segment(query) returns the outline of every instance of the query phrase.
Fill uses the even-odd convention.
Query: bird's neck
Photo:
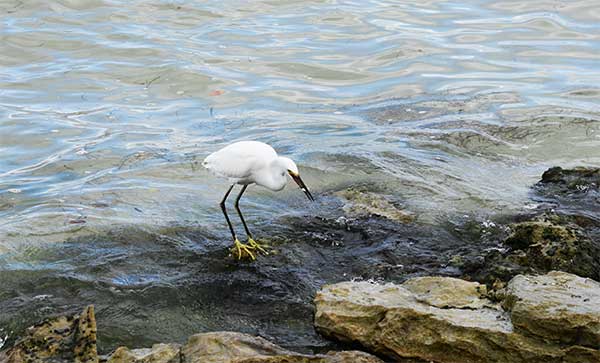
[[[271,163],[265,167],[265,168],[262,172],[258,173],[255,179],[257,184],[265,187],[274,191],[278,191],[283,189],[287,183],[287,172],[276,160]]]

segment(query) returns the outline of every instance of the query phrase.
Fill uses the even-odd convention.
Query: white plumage
[[[253,251],[267,252],[253,240],[239,207],[239,201],[247,186],[254,183],[274,191],[278,191],[283,189],[291,177],[311,201],[315,200],[300,177],[296,164],[289,158],[278,156],[275,150],[270,145],[256,141],[241,141],[227,146],[207,156],[203,162],[203,166],[216,176],[228,179],[232,184],[221,202],[221,207],[224,214],[234,240],[234,246],[239,258],[247,254],[254,260]],[[238,241],[235,232],[227,214],[225,203],[231,191],[237,183],[243,186],[236,200],[235,206],[248,236],[248,244],[243,244]]]
[[[204,160],[203,164],[210,172],[219,177],[226,178],[232,182],[238,184],[250,184],[253,177],[253,173],[267,168],[270,163],[278,158],[278,156],[274,149],[269,145],[261,142],[253,141],[241,141],[227,146],[211,154]]]

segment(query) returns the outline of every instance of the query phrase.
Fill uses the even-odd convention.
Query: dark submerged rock
[[[551,204],[551,208],[555,209],[559,213],[566,215],[571,216],[574,222],[598,229],[600,224],[600,168],[591,168],[579,167],[571,169],[564,169],[560,167],[553,167],[544,172],[541,179],[533,188],[534,194],[532,199]]]
[[[560,167],[553,167],[544,172],[541,179],[540,184],[546,187],[553,185],[556,191],[560,190],[564,193],[569,191],[582,192],[592,189],[597,190],[600,186],[600,168],[590,168],[580,167],[572,169],[564,169]]]

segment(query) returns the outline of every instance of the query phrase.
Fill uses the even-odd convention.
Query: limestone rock
[[[301,354],[284,349],[262,338],[234,332],[216,332],[192,335],[181,349],[182,363],[189,363],[383,363],[380,359],[363,352],[348,351],[344,352],[331,352],[325,355],[309,355]]]
[[[115,351],[108,359],[107,363],[180,363],[180,345],[176,344],[161,344],[163,343],[154,345],[150,348],[137,349],[131,350],[125,347],[118,347]]]
[[[554,271],[542,276],[517,276],[510,281],[506,289],[506,298],[504,305],[510,312],[514,328],[536,335],[564,343],[591,347],[596,349],[600,348],[600,283],[568,273]]]
[[[26,336],[21,339],[7,352],[0,355],[0,361],[8,363],[37,362],[95,363],[99,361],[96,348],[96,325],[93,306],[89,305],[80,315],[67,317],[63,316],[46,320],[27,329]]]
[[[484,298],[487,292],[486,286],[475,282],[470,282],[456,278],[440,277],[418,277],[407,281],[402,286],[412,292],[417,300],[435,307],[442,308],[452,307],[457,308],[479,308],[490,302]]]
[[[500,306],[483,297],[484,287],[476,283],[460,282],[454,278],[415,278],[401,285],[387,284],[381,285],[364,282],[346,282],[325,286],[315,297],[316,309],[315,324],[318,330],[328,336],[347,342],[357,342],[371,350],[394,359],[407,358],[418,358],[437,362],[462,363],[497,362],[513,363],[580,362],[600,362],[600,352],[597,346],[568,345],[549,342],[542,337],[523,333],[522,329],[516,329],[510,319],[512,315]],[[555,309],[561,309],[561,304],[568,304],[573,301],[557,299]],[[588,292],[589,296],[600,293],[600,288],[590,285],[595,292]],[[573,287],[563,284],[564,294],[568,294]],[[547,279],[554,280],[559,276],[550,274]],[[544,301],[544,296],[536,296],[540,301]],[[598,303],[595,311],[600,311]]]

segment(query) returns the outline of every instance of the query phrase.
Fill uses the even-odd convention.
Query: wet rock
[[[401,285],[388,284],[382,285],[363,282],[346,282],[325,286],[315,297],[316,308],[315,323],[318,330],[327,336],[346,342],[357,342],[371,350],[394,359],[413,357],[439,362],[473,363],[478,362],[534,363],[551,362],[600,362],[600,352],[590,339],[548,342],[547,335],[536,335],[521,327],[530,322],[541,330],[545,327],[544,311],[536,318],[516,318],[516,329],[511,319],[515,311],[523,311],[518,304],[514,290],[522,286],[524,277],[515,280],[506,297],[511,297],[510,310],[506,311],[501,306],[482,296],[486,286],[450,278],[437,277],[410,280]],[[554,295],[549,296],[539,293],[531,298],[550,312],[565,309],[575,312],[577,307],[568,307],[574,300],[568,296],[572,293],[590,297],[600,293],[600,287],[589,283],[586,287],[573,275],[552,273],[543,277],[554,289]],[[600,306],[589,304],[587,314],[594,316],[600,312]],[[564,282],[566,276],[577,282],[577,286]],[[560,324],[557,325],[552,335],[560,334]],[[571,327],[583,321],[593,321],[579,318]],[[533,308],[527,311],[534,316],[537,311]],[[569,336],[570,327],[565,325],[565,333]]]
[[[337,196],[343,198],[346,202],[342,208],[347,215],[351,217],[366,217],[374,215],[386,218],[393,221],[404,222],[410,222],[414,220],[414,216],[400,209],[384,196],[373,192],[363,191],[358,188],[349,188],[336,193]]]
[[[581,167],[570,169],[563,169],[559,167],[553,167],[544,172],[541,180],[534,186],[534,199],[543,203],[550,203],[552,208],[558,213],[564,215],[571,216],[573,221],[587,228],[591,227],[596,229],[596,234],[600,233],[600,168],[587,168]]]
[[[538,185],[549,186],[553,184],[555,191],[570,192],[585,192],[591,190],[597,190],[600,186],[600,168],[590,168],[580,167],[572,169],[564,169],[560,167],[553,167],[544,172]]]
[[[25,337],[21,339],[7,352],[0,354],[0,361],[8,363],[35,362],[95,363],[99,361],[96,348],[96,323],[94,315],[94,308],[90,305],[79,315],[67,317],[63,316],[46,320],[27,329]]]
[[[516,329],[535,335],[567,344],[586,346],[592,348],[598,349],[600,345],[600,283],[563,272],[554,271],[542,276],[528,276],[520,275],[511,280],[506,289],[505,308],[510,312],[512,321]]]
[[[262,338],[234,332],[216,332],[210,333],[198,334],[191,336],[181,350],[183,363],[279,363],[355,363],[384,363],[379,359],[366,353],[356,351],[336,352],[331,352],[325,355],[307,355],[294,352],[284,349]]]
[[[147,348],[130,350],[128,347],[118,347],[115,351],[109,358],[106,363],[181,363],[180,350],[180,344],[161,344],[154,344],[151,348]]]
[[[580,276],[600,280],[600,241],[596,239],[581,227],[571,222],[569,218],[554,214],[545,214],[528,221],[513,224],[510,228],[513,232],[503,241],[504,250],[495,249],[487,253],[483,263],[467,265],[462,264],[463,271],[476,280],[491,284],[496,280],[507,281],[518,274],[527,273],[544,273],[554,270],[558,270],[573,273]]]

